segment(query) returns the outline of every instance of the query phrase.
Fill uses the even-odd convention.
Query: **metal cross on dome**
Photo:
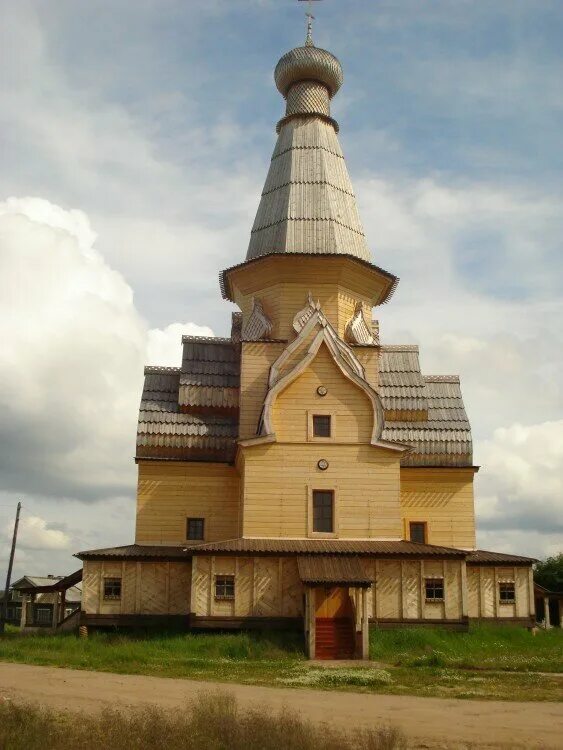
[[[308,3],[308,7],[305,14],[308,20],[307,23],[307,30],[306,45],[313,45],[312,32],[312,23],[315,18],[312,12],[312,2],[320,0],[299,0],[299,1]]]

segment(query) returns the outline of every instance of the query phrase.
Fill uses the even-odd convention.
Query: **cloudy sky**
[[[303,4],[293,0],[22,0],[0,0],[3,20],[0,30],[0,333],[2,344],[0,375],[0,577],[5,567],[15,503],[22,498],[23,508],[15,574],[63,574],[78,567],[73,551],[133,540],[135,479],[134,439],[143,363],[178,364],[182,332],[227,333],[232,306],[220,300],[217,272],[242,260],[284,105],[271,80],[278,56],[303,41]],[[475,437],[475,463],[483,465],[476,484],[480,547],[543,556],[563,547],[563,266],[562,3],[558,0],[327,0],[316,4],[316,43],[333,51],[343,62],[346,83],[332,105],[375,263],[402,277],[393,301],[378,312],[384,343],[420,343],[425,373],[459,373]]]

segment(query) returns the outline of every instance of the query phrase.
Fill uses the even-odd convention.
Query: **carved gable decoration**
[[[323,314],[319,304],[314,304],[309,300],[310,314],[307,308],[297,314],[294,319],[301,327],[295,340],[291,342],[270,368],[269,387],[265,401],[259,430],[262,435],[272,435],[272,413],[273,405],[279,393],[306,369],[316,356],[321,345],[325,345],[344,376],[360,388],[369,397],[373,410],[373,420],[372,445],[382,445],[379,441],[384,424],[383,411],[379,397],[365,379],[364,369],[349,345],[339,338],[335,330]]]
[[[312,304],[310,313],[300,330],[295,340],[288,345],[271,367],[269,381],[269,387],[273,386],[289,372],[293,370],[296,364],[307,357],[311,359],[318,350],[320,344],[324,342],[335,359],[344,362],[348,369],[360,378],[364,379],[364,371],[363,367],[352,350],[338,335],[320,308],[320,303]],[[296,321],[299,315],[302,311],[296,315]]]
[[[362,303],[357,301],[355,308],[354,314],[346,326],[345,333],[346,340],[351,343],[368,345],[375,343],[372,331],[366,322],[364,315]]]
[[[249,341],[257,341],[268,336],[272,329],[272,323],[265,313],[259,299],[253,297],[253,308],[251,314],[246,323],[242,331],[242,339]]]
[[[293,327],[296,333],[300,332],[316,310],[320,310],[320,302],[314,303],[313,301],[311,292],[309,291],[306,306],[296,314],[293,321]]]

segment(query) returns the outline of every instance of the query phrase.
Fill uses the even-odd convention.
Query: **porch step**
[[[353,623],[350,618],[316,618],[316,628],[315,637],[316,641],[315,656],[319,659],[350,659],[354,658],[355,646],[355,635]]]

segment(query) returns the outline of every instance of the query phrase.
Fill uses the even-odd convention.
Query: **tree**
[[[549,557],[544,561],[541,561],[536,564],[534,570],[534,579],[536,583],[551,591],[558,592],[563,592],[563,552],[559,554]]]

